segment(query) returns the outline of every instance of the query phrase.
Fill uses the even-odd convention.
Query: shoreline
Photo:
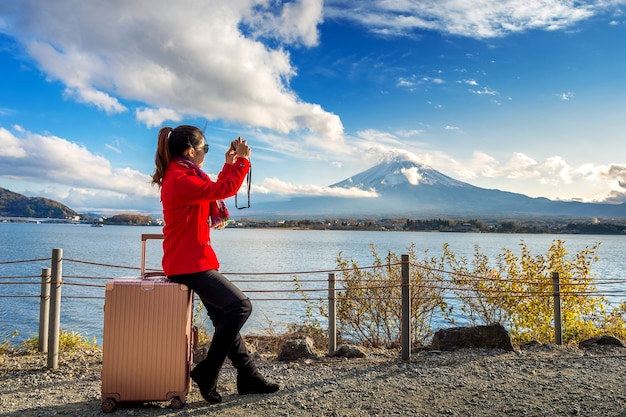
[[[358,217],[322,219],[318,218],[313,219],[303,218],[282,220],[263,218],[258,219],[243,217],[231,219],[233,223],[225,228],[230,229],[257,229],[278,230],[355,231],[414,232],[437,233],[516,234],[545,235],[545,234],[572,235],[626,236],[626,219],[614,219],[604,222],[597,222],[584,218],[523,218],[503,219],[499,218],[476,220],[456,218],[445,219],[453,226],[419,228],[407,226],[406,222],[435,222],[443,219],[413,219],[405,217],[383,218],[374,218]],[[94,222],[94,219],[76,221],[72,219],[0,216],[0,223],[13,223],[22,224],[27,223],[69,225],[149,227],[162,228],[162,219],[153,219],[149,221],[133,223],[115,222]]]

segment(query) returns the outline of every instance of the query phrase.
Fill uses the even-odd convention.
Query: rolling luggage
[[[198,334],[192,327],[193,303],[193,292],[185,286],[167,281],[163,275],[155,277],[145,271],[146,241],[150,239],[162,239],[162,235],[142,235],[142,264],[140,277],[112,279],[106,283],[104,310],[104,322],[102,380],[102,412],[112,412],[119,402],[136,402],[169,401],[172,408],[177,409],[184,405],[190,386],[190,370]]]

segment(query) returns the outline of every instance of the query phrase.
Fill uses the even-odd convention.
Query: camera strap
[[[250,208],[250,204],[251,182],[251,175],[252,167],[250,164],[250,167],[246,177],[247,197],[247,206],[245,205],[239,206],[238,203],[238,197],[236,193],[235,195],[235,207],[240,210],[246,208]]]

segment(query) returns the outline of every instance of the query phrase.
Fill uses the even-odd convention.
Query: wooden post
[[[410,359],[411,340],[411,319],[410,315],[411,309],[410,286],[409,265],[409,255],[401,254],[402,278],[401,294],[402,302],[401,340],[401,352],[402,360],[406,361]]]
[[[39,329],[38,346],[38,352],[47,353],[48,341],[49,315],[50,301],[50,287],[51,275],[50,268],[42,268],[41,277],[40,304]]]
[[[328,309],[328,348],[329,354],[333,354],[336,350],[337,346],[336,321],[336,288],[335,273],[329,273],[328,278],[328,298],[329,302]]]
[[[558,272],[553,272],[552,275],[553,295],[554,305],[554,326],[555,342],[558,346],[562,344],[562,322],[561,311],[560,288],[560,280]]]
[[[48,354],[47,369],[54,369],[58,368],[59,349],[60,321],[61,295],[62,275],[62,261],[63,249],[52,249],[51,274],[51,290],[50,305],[51,309],[50,313],[49,322]]]

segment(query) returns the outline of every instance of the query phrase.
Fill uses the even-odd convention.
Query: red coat
[[[230,197],[237,193],[250,167],[249,161],[244,158],[238,158],[234,164],[225,164],[220,173],[216,182],[202,178],[192,169],[182,166],[175,161],[171,161],[162,180],[161,197],[165,225],[163,229],[164,238],[163,245],[164,254],[162,262],[163,270],[167,276],[200,272],[208,270],[219,269],[219,262],[210,242],[209,209],[209,202]]]

